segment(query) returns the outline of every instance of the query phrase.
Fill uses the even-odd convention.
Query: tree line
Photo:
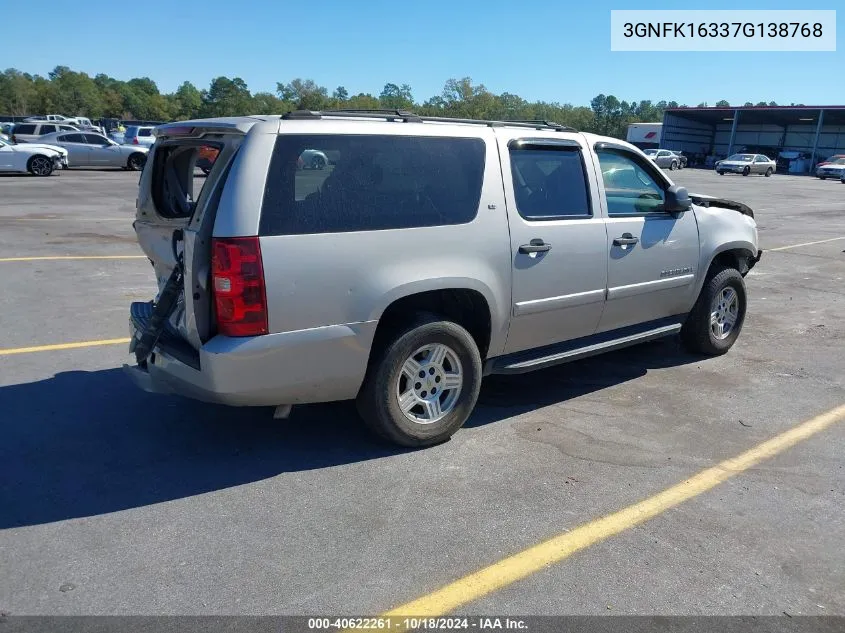
[[[213,79],[207,89],[200,89],[187,80],[171,93],[161,93],[153,80],[148,77],[135,78],[125,81],[102,74],[93,76],[59,65],[45,77],[7,68],[0,76],[0,113],[15,116],[55,113],[99,119],[104,117],[131,120],[168,121],[194,118],[254,114],[281,114],[298,109],[368,109],[379,108],[412,110],[422,115],[501,120],[549,120],[581,130],[623,138],[630,122],[661,122],[664,108],[685,107],[674,101],[620,101],[616,96],[600,94],[591,100],[589,107],[557,102],[529,101],[509,92],[496,94],[469,78],[448,79],[441,93],[423,101],[416,101],[409,84],[386,83],[379,95],[364,93],[352,94],[342,85],[331,91],[309,79],[294,79],[288,83],[277,83],[276,92],[251,92],[242,78],[221,76]],[[718,101],[715,106],[729,106],[728,101]],[[756,105],[776,105],[763,102]]]

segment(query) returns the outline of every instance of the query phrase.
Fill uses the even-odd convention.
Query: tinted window
[[[304,234],[391,229],[468,223],[476,216],[480,199],[485,160],[485,144],[481,139],[368,135],[282,135],[277,140],[269,169],[260,225],[261,235]]]
[[[563,217],[590,217],[591,213],[586,175],[580,150],[576,148],[556,149],[537,149],[535,145],[533,149],[514,149],[510,150],[511,168],[517,209],[521,216],[530,220],[552,219]]]
[[[56,125],[49,124],[45,124],[40,126],[39,135],[43,135],[56,132],[57,130]]]
[[[81,134],[66,134],[60,137],[61,142],[76,143],[85,143],[85,137]]]
[[[152,129],[140,129],[138,132],[138,136],[144,137],[147,136],[152,136]]]
[[[609,216],[626,215],[638,215],[663,211],[664,193],[662,186],[640,162],[637,157],[626,152],[605,149],[597,151],[604,183]]]
[[[59,125],[59,130],[64,131],[75,130],[76,128],[72,127],[74,126],[64,125]]]
[[[14,127],[14,134],[34,134],[36,126],[32,124],[19,124]]]
[[[86,143],[93,145],[100,145],[100,146],[109,144],[107,140],[102,136],[95,134],[85,134],[84,137]]]

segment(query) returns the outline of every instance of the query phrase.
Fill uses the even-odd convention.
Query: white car
[[[0,140],[0,172],[13,172],[30,173],[37,176],[50,176],[55,170],[68,168],[68,151],[56,146],[35,143],[15,144]]]
[[[840,180],[845,181],[845,158],[839,158],[817,167],[816,174],[818,178],[823,180],[827,178],[839,179]]]
[[[727,173],[737,173],[746,176],[753,174],[759,174],[769,178],[776,170],[776,162],[767,156],[761,154],[741,153],[739,154],[734,154],[723,160],[716,162],[715,167],[716,172],[720,175]]]
[[[69,124],[54,122],[37,122],[33,123],[19,123],[15,125],[12,131],[11,139],[16,143],[23,143],[38,142],[39,137],[59,131],[80,131],[74,126]]]

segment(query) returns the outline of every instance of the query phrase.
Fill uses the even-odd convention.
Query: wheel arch
[[[373,312],[372,319],[378,321],[370,352],[370,361],[380,348],[388,342],[397,330],[408,324],[415,314],[430,313],[461,325],[471,334],[483,359],[505,343],[497,325],[497,305],[491,291],[483,283],[472,280],[434,279],[408,283],[388,294]]]

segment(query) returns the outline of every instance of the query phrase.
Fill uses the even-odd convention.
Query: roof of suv
[[[156,136],[166,136],[169,131],[190,127],[216,128],[222,130],[246,132],[257,123],[285,120],[318,120],[327,118],[396,121],[407,123],[446,123],[476,125],[483,125],[489,127],[516,127],[539,130],[575,132],[574,129],[550,121],[534,120],[505,121],[423,116],[403,110],[336,110],[318,111],[298,110],[282,115],[254,115],[238,117],[224,117],[183,121],[164,124],[156,128]]]

